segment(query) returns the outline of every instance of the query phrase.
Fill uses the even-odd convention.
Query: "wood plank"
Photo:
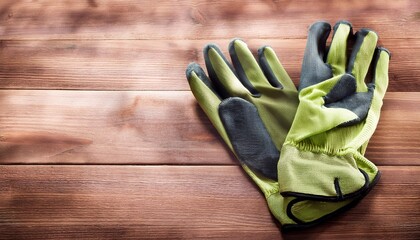
[[[196,0],[164,1],[66,0],[61,1],[39,0],[35,1],[1,0],[0,8],[0,239],[201,239],[420,239],[420,141],[420,72],[419,68],[420,44],[420,0],[379,0],[342,2],[325,0],[311,1],[300,0],[264,1],[245,0],[240,2],[230,0],[212,1]],[[378,128],[370,143],[366,155],[382,170],[382,178],[373,191],[354,209],[315,228],[286,234],[281,233],[269,213],[263,196],[239,166],[193,98],[185,78],[185,66],[193,60],[203,64],[201,48],[208,42],[218,43],[225,53],[230,38],[239,37],[247,41],[255,53],[260,44],[272,45],[297,85],[308,26],[318,18],[333,23],[340,19],[350,20],[355,28],[370,27],[380,34],[380,44],[391,49],[390,84]]]
[[[65,163],[74,164],[231,164],[238,164],[215,131],[189,91],[83,91],[1,90],[0,95],[0,156],[0,162],[4,164],[20,163],[55,164]],[[418,139],[420,132],[420,93],[390,92],[386,96],[379,126],[368,148],[367,157],[379,165],[419,165],[420,143]]]
[[[420,133],[420,113],[419,115],[420,106],[417,102],[418,97],[420,97],[420,93],[387,93],[384,102],[378,126],[374,134],[369,143],[366,154],[367,158],[378,164],[391,165],[404,165],[417,164],[420,152],[420,141],[417,140]],[[409,143],[411,141],[414,143]],[[407,159],[412,159],[408,161]]]
[[[0,92],[1,100],[0,123],[1,145],[0,158],[2,163],[44,163],[115,164],[202,164],[208,162],[215,164],[233,164],[234,160],[230,156],[207,119],[202,113],[190,92],[155,92],[128,92],[112,91],[108,92],[88,91],[60,91],[4,90]]]
[[[266,239],[270,238],[301,239],[352,239],[356,236],[360,239],[417,239],[420,235],[420,216],[418,207],[420,203],[420,167],[381,167],[383,175],[379,183],[373,190],[359,205],[342,215],[314,228],[299,232],[282,234],[269,214],[264,198],[253,184],[238,166],[124,166],[0,166],[0,230],[2,239],[99,239],[167,238],[174,239],[221,238],[226,239]]]
[[[100,40],[82,41],[72,40],[54,41],[0,41],[0,88],[25,89],[72,89],[95,90],[189,90],[185,75],[185,69],[188,64],[193,61],[203,64],[202,48],[211,40],[188,41],[180,40],[161,40],[157,41],[141,40],[137,41],[111,40]],[[420,69],[418,69],[420,52],[420,39],[381,39],[380,44],[390,49],[393,54],[389,70],[390,82],[389,91],[411,91],[420,92]],[[299,78],[302,58],[306,42],[306,39],[289,39],[285,40],[269,39],[245,39],[254,53],[261,45],[271,45],[277,52],[286,69],[297,85]],[[213,41],[221,46],[222,50],[227,54],[228,39]]]
[[[29,1],[2,0],[0,4],[0,18],[1,22],[0,33],[3,39],[204,39],[231,38],[237,36],[244,38],[305,38],[308,25],[319,19],[327,20],[332,23],[341,19],[346,19],[352,22],[356,28],[367,27],[377,30],[384,38],[419,38],[420,30],[418,26],[420,3],[415,0],[397,0],[390,2],[386,0],[357,1],[350,4],[328,1],[306,1],[302,0],[288,1],[261,1],[248,0],[239,2],[230,0],[216,1],[191,0],[173,1],[142,1],[132,0],[126,1],[98,0],[71,0],[51,2],[47,0]]]

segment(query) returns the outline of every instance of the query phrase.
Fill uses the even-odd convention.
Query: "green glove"
[[[299,212],[294,213],[293,208],[300,208],[296,203],[303,201],[346,202],[350,199],[361,199],[377,181],[380,175],[376,166],[363,156],[368,141],[373,134],[378,123],[382,101],[388,85],[388,74],[389,54],[388,50],[376,46],[378,37],[376,33],[367,29],[362,29],[353,36],[351,24],[343,21],[337,23],[334,27],[334,35],[328,52],[326,46],[326,41],[331,30],[331,26],[325,22],[318,22],[312,25],[309,32],[302,68],[299,90],[299,97],[300,103],[292,126],[281,151],[281,158],[278,165],[279,186],[280,192],[285,198],[294,197],[296,206],[289,206],[291,210],[289,216],[293,218],[298,218]],[[347,57],[348,48],[347,44],[350,37],[355,39],[351,54]],[[370,67],[373,73],[372,82],[366,84],[367,74]]]
[[[239,40],[233,40],[229,46],[229,50],[234,68],[230,65],[216,45],[209,45],[204,48],[204,56],[210,80],[198,64],[192,62],[188,67],[186,73],[191,89],[198,102],[228,146],[236,156],[247,173],[259,187],[264,194],[271,212],[281,223],[284,230],[311,226],[347,208],[355,203],[355,199],[338,202],[302,201],[294,197],[285,198],[279,194],[279,187],[277,173],[277,165],[280,157],[279,153],[293,120],[298,103],[297,90],[279,61],[271,47],[263,47],[258,50],[259,65],[245,43]]]
[[[233,68],[216,45],[207,45],[204,50],[205,61],[210,80],[198,64],[192,62],[188,67],[186,73],[192,91],[198,102],[228,146],[235,154],[246,170],[253,173],[260,181],[260,177],[269,186],[273,185],[277,186],[277,165],[279,158],[279,152],[293,120],[298,104],[297,90],[273,51],[270,47],[262,47],[258,52],[259,64],[254,58],[251,52],[243,41],[236,39],[230,43],[229,50],[232,60]]]

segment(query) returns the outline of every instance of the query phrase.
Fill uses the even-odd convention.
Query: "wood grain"
[[[312,229],[282,235],[269,213],[263,196],[238,166],[180,166],[138,166],[0,166],[0,230],[2,239],[67,239],[71,238],[98,239],[159,238],[182,239],[212,238],[235,239],[262,239],[273,238],[296,239],[307,238],[334,239],[354,239],[355,235],[359,239],[418,239],[420,232],[418,225],[419,221],[420,187],[419,183],[420,167],[380,167],[383,174],[379,183],[373,190],[359,205],[337,218]]]
[[[4,90],[0,92],[0,153],[0,163],[18,163],[115,164],[236,164],[236,160],[231,155],[189,91],[103,91]],[[368,148],[367,157],[379,165],[419,165],[420,143],[418,139],[420,132],[420,93],[387,93],[379,126]]]
[[[354,1],[346,3],[328,0],[324,1],[285,0],[277,1],[255,0],[238,1],[226,0],[220,1],[188,0],[176,1],[153,1],[72,0],[56,1],[52,2],[47,0],[29,1],[3,0],[0,4],[0,16],[1,24],[0,33],[3,39],[153,39],[214,39],[238,37],[247,38],[305,38],[308,26],[316,20],[327,20],[334,24],[337,20],[346,19],[353,23],[356,29],[363,27],[373,28],[385,38],[416,38],[420,37],[419,18],[420,3],[415,0],[395,0],[391,2],[386,0]]]
[[[71,0],[53,1],[1,0],[0,5],[0,239],[228,239],[420,239],[420,140],[420,0],[323,1],[287,0],[208,1],[204,0],[155,1],[135,0]],[[366,156],[378,165],[383,174],[380,182],[360,204],[346,213],[324,224],[308,230],[283,234],[269,213],[263,196],[237,163],[197,104],[189,89],[184,72],[188,62],[195,61],[203,65],[202,47],[209,42],[218,44],[225,54],[230,39],[237,37],[243,38],[254,52],[262,45],[272,45],[289,74],[297,85],[308,28],[312,22],[321,19],[333,23],[344,18],[352,23],[355,30],[365,27],[374,29],[380,36],[379,44],[392,52],[389,75],[390,84],[377,130],[370,142]]]
[[[2,108],[0,120],[1,144],[0,158],[2,163],[68,163],[91,164],[177,164],[181,163],[200,164],[210,163],[215,164],[233,164],[222,142],[217,138],[214,130],[195,102],[190,92],[131,92],[65,91],[40,91],[2,90],[0,94]]]
[[[45,41],[0,41],[0,88],[9,89],[52,89],[115,90],[190,90],[184,75],[186,67],[192,61],[198,62],[204,67],[202,49],[208,42],[214,42],[220,45],[222,50],[227,54],[228,39],[223,40],[161,40],[157,41],[145,40],[102,40],[80,41],[75,40]],[[420,39],[381,39],[380,44],[390,49],[392,56],[389,73],[390,79],[390,85],[388,91],[401,91],[420,92],[420,69],[417,67],[420,63],[418,56],[420,56]],[[298,84],[304,48],[306,43],[306,39],[288,39],[284,40],[270,39],[245,39],[254,53],[263,45],[271,45],[277,52],[284,66],[294,81]]]

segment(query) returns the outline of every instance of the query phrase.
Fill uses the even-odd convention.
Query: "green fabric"
[[[365,83],[365,78],[369,68],[374,52],[376,49],[376,44],[378,40],[378,37],[376,33],[371,30],[365,38],[359,52],[357,53],[356,58],[352,72],[351,72],[355,77],[357,81],[357,92],[367,92],[367,86]]]
[[[346,24],[340,24],[336,30],[327,58],[327,64],[331,66],[333,77],[303,89],[299,93],[300,103],[293,123],[281,152],[281,157],[278,167],[278,173],[281,193],[288,196],[303,195],[308,199],[316,197],[343,199],[347,196],[351,196],[359,191],[363,191],[373,180],[378,173],[377,167],[363,156],[368,142],[375,130],[378,123],[382,102],[388,83],[388,72],[389,56],[388,52],[376,48],[377,36],[373,31],[369,31],[362,43],[356,55],[351,73],[355,77],[357,86],[355,94],[368,92],[365,80],[370,65],[374,66],[375,75],[373,95],[367,117],[358,123],[348,126],[342,125],[353,121],[359,117],[351,110],[344,108],[325,107],[324,98],[341,79],[347,67],[347,40],[351,28]],[[375,51],[379,52],[379,58],[372,61]],[[367,183],[361,170],[369,176]],[[337,183],[340,189],[337,190]]]
[[[365,178],[358,169],[358,166],[352,152],[342,152],[336,155],[328,155],[322,152],[306,151],[302,151],[302,148],[298,148],[291,145],[285,145],[282,150],[281,161],[283,161],[281,170],[283,174],[280,179],[282,187],[282,192],[287,192],[289,191],[314,195],[331,196],[337,196],[336,187],[334,184],[335,178],[339,177],[341,190],[344,193],[351,193],[356,191],[365,185]],[[300,177],[297,182],[296,177]],[[305,177],[301,177],[303,173]]]

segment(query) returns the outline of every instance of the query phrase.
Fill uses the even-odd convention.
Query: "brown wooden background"
[[[0,239],[61,239],[74,238],[105,239],[150,238],[303,239],[420,239],[420,0],[320,1],[287,0],[281,1],[174,1],[62,0],[58,1],[0,0]],[[282,62],[294,81],[298,81],[307,28],[313,22],[321,19],[333,22],[342,19],[352,21],[354,28],[369,27],[378,32],[381,44],[391,50],[390,83],[379,126],[368,148],[367,157],[379,165],[383,177],[376,188],[354,209],[317,227],[304,231],[282,234],[270,215],[263,196],[238,165],[194,100],[184,76],[185,66],[192,61],[203,63],[201,48],[208,42],[218,43],[225,52],[230,38],[237,37],[244,39],[253,50],[267,43],[278,52]]]

